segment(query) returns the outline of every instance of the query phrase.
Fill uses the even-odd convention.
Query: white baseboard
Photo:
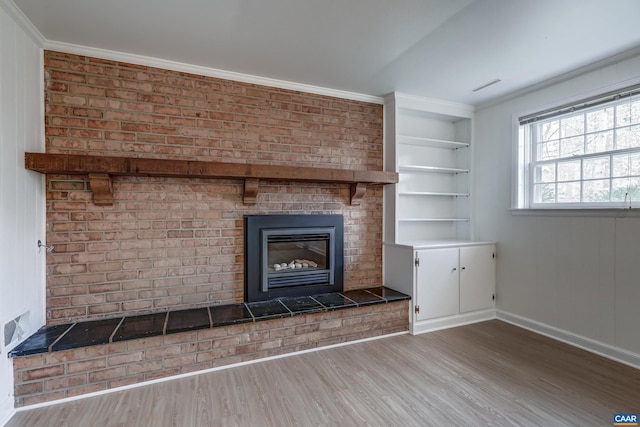
[[[414,322],[410,327],[411,334],[415,335],[468,324],[495,319],[496,317],[496,309],[487,309],[478,311],[451,316],[444,317]]]
[[[598,341],[564,330],[530,319],[514,314],[498,310],[497,315],[498,319],[514,325],[565,343],[601,356],[635,368],[640,370],[640,355],[618,347]]]
[[[4,426],[12,418],[16,411],[14,407],[14,402],[13,395],[8,396],[0,402],[0,426]]]
[[[55,405],[98,396],[122,391],[158,383],[174,380],[236,367],[259,363],[283,358],[345,346],[396,336],[409,334],[405,331],[382,335],[352,341],[324,346],[288,353],[227,365],[161,378],[128,385],[110,389],[60,399],[52,401],[34,404],[18,408],[13,412],[21,412],[33,409]]]

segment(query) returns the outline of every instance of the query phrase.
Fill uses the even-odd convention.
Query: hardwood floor
[[[640,413],[640,371],[496,320],[417,336],[403,335],[269,361],[161,383],[87,399],[17,413],[6,426],[93,426],[446,426],[611,426],[614,413]]]

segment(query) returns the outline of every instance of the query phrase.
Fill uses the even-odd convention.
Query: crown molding
[[[45,49],[67,53],[135,64],[217,78],[290,90],[378,104],[383,104],[383,98],[376,96],[334,89],[282,80],[223,70],[152,57],[73,44],[61,42],[46,40],[44,44]]]
[[[42,34],[15,4],[12,0],[0,0],[0,7],[7,12],[7,13],[18,26],[23,29],[28,36],[36,43],[38,47],[43,48],[45,44],[46,40]]]
[[[141,65],[229,80],[278,88],[327,96],[383,105],[384,101],[382,97],[294,82],[201,66],[147,56],[109,50],[62,42],[47,40],[33,24],[15,4],[12,0],[0,0],[0,7],[7,12],[12,19],[20,26],[39,47],[49,50],[53,50],[61,52]]]

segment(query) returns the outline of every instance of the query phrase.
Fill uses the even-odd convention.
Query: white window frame
[[[567,202],[535,202],[533,194],[534,188],[534,170],[537,165],[556,163],[563,160],[580,160],[581,164],[584,159],[609,156],[610,162],[614,155],[629,153],[640,153],[640,147],[621,149],[616,148],[615,130],[627,126],[618,125],[615,115],[613,119],[614,149],[600,152],[553,159],[536,161],[536,152],[537,146],[540,142],[533,141],[531,133],[536,124],[549,120],[573,116],[578,110],[583,114],[609,106],[627,103],[632,96],[634,101],[640,99],[640,83],[577,100],[530,114],[514,115],[514,127],[513,138],[515,142],[514,149],[513,202],[512,207],[514,211],[539,210],[547,211],[568,210],[612,210],[640,208],[640,200],[626,199],[622,201],[594,202]],[[580,196],[581,200],[584,195],[583,183],[590,180],[584,178],[582,166],[580,178],[573,182],[580,182]],[[609,192],[611,195],[613,172],[610,163],[608,180],[610,184]],[[589,133],[586,127],[581,135],[586,137]],[[555,180],[556,188],[559,181],[557,174]]]

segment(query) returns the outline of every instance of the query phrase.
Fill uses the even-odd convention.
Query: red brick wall
[[[307,183],[261,183],[257,206],[242,205],[241,181],[127,177],[113,177],[114,206],[100,207],[94,206],[85,176],[47,175],[47,243],[56,247],[47,257],[47,316],[49,324],[88,319],[243,301],[243,265],[242,220],[244,214],[269,213],[339,213],[345,216],[345,289],[381,285],[382,189],[369,188],[361,206],[349,206],[349,186]],[[46,152],[245,162],[375,170],[382,170],[382,106],[135,65],[45,51],[46,106]]]

